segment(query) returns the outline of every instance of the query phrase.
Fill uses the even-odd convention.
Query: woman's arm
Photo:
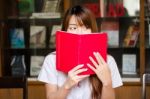
[[[65,86],[59,87],[56,85],[51,84],[47,84],[45,85],[46,89],[46,95],[47,99],[66,99],[66,98],[70,91],[69,89],[65,88]]]
[[[103,85],[102,90],[102,94],[101,99],[115,99],[115,92],[113,87],[112,89],[112,84],[108,84],[110,85]]]
[[[77,66],[70,71],[69,71],[67,80],[65,82],[61,87],[57,87],[59,86],[52,84],[48,84],[44,85],[46,86],[46,95],[47,99],[66,99],[71,89],[80,82],[80,81],[89,76],[90,75],[77,75],[83,72],[87,71],[87,70],[86,68],[82,68],[82,69],[80,68],[84,66],[83,65],[79,65]]]

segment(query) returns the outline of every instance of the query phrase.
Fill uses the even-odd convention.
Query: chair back
[[[150,74],[149,73],[145,73],[144,75],[143,73],[142,84],[142,99],[146,99],[146,87],[149,82],[150,84]]]
[[[19,77],[5,76],[7,77],[3,76],[5,77],[0,77],[0,89],[11,88],[22,88],[23,90],[23,98],[21,99],[28,99],[28,92],[27,89],[28,91],[27,82],[27,77],[23,76],[24,77]]]

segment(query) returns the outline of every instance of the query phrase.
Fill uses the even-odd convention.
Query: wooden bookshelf
[[[140,17],[139,15],[140,27],[139,44],[139,53],[138,51],[139,59],[139,71],[139,75],[135,77],[130,76],[126,77],[122,77],[124,85],[123,86],[116,89],[116,99],[133,99],[133,98],[137,99],[141,99],[141,91],[142,93],[141,84],[142,84],[141,81],[142,76],[145,71],[145,64],[146,66],[145,58],[146,54],[145,49],[146,49],[145,44],[145,19],[144,10],[145,12],[144,5],[144,1],[146,0],[140,0]],[[29,99],[44,99],[46,98],[45,91],[44,83],[42,83],[36,80],[36,78],[30,78],[30,76],[29,75],[28,82],[28,95]],[[4,90],[0,90],[0,97],[3,97],[0,99],[6,99],[11,97],[15,97],[11,99],[17,99],[15,98],[21,97],[22,91],[21,93],[21,89],[14,90],[12,89],[6,89]],[[4,62],[3,55],[4,57],[3,49],[4,47],[2,43],[5,41],[3,40],[8,40],[8,38],[2,38],[6,36],[2,35],[2,32],[0,32],[1,33],[0,36],[0,76],[2,76],[3,72],[8,72],[6,71],[1,71],[3,70],[2,66],[4,66]],[[6,18],[5,8],[7,8],[5,3],[3,2],[6,0],[1,0],[0,3],[0,19],[2,19]],[[74,0],[64,0],[63,3],[64,1],[63,7],[64,5],[64,11],[63,13],[70,7],[72,6],[72,1]],[[137,48],[118,48],[117,50],[129,50],[131,49],[133,53],[133,51]],[[51,19],[47,19],[43,20],[37,20],[37,25],[38,23],[43,24],[41,23]],[[31,49],[24,49],[22,50],[15,50],[18,51],[23,51],[27,50],[27,52]],[[53,23],[50,23],[51,24],[55,23],[56,20],[55,19],[51,21]],[[43,49],[42,53],[48,50],[50,49]],[[148,86],[148,93],[149,93],[150,93],[150,86]],[[116,50],[112,48],[111,48],[109,49],[112,50]],[[125,18],[121,18],[126,20],[128,20]],[[12,52],[14,52],[15,49],[14,48]],[[150,97],[150,94],[147,95],[149,96],[146,97]],[[17,19],[20,20],[24,20],[22,19]],[[36,22],[35,20],[32,22]],[[10,50],[12,49],[8,49],[6,50]],[[16,19],[15,19],[13,20],[18,20]],[[27,19],[25,20],[30,20],[28,19]],[[49,23],[47,23],[45,24],[49,24]],[[52,50],[51,50],[49,51],[54,51]],[[113,51],[115,52],[117,51]],[[60,19],[59,20],[60,22]]]
[[[0,20],[3,19],[4,19],[4,0],[0,0]]]
[[[120,87],[115,89],[116,93],[116,99],[133,99],[133,96],[136,99],[141,99],[142,96],[141,91],[142,91],[141,88],[141,83],[136,81],[136,80],[133,82],[125,82],[123,87]],[[34,78],[33,80],[33,78],[29,78],[28,81],[28,99],[46,99],[45,88],[44,83],[38,81]],[[11,99],[16,99],[20,97],[21,99],[22,95],[22,90],[20,89],[4,89],[2,90],[1,88],[0,93],[0,95],[1,99],[7,99],[11,97]],[[148,88],[147,93],[149,93],[150,91],[150,86],[148,86],[147,90]],[[148,99],[149,96],[150,98],[150,94],[147,94],[147,99]]]

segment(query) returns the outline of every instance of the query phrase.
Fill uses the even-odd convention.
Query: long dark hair
[[[80,26],[81,25],[85,25],[86,27],[91,29],[93,33],[94,32],[98,32],[97,24],[94,16],[90,10],[82,6],[78,5],[73,7],[69,9],[68,9],[64,17],[64,19],[62,23],[62,29],[63,31],[67,31],[68,25],[69,25],[69,21],[72,15],[75,15],[77,20]],[[91,75],[89,81],[90,79],[90,82],[92,86],[92,99],[100,99],[101,97],[102,84],[100,80],[98,79],[97,75],[93,74],[95,75]]]

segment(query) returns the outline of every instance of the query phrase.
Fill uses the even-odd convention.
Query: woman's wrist
[[[102,83],[104,87],[105,85],[107,87],[108,86],[112,87],[112,81],[110,80],[111,81],[107,81]]]
[[[63,87],[64,89],[69,91],[71,88],[70,84],[69,84],[67,80],[63,85]]]
[[[63,87],[65,90],[70,90],[71,89],[70,86],[69,86],[66,84],[64,84]]]

